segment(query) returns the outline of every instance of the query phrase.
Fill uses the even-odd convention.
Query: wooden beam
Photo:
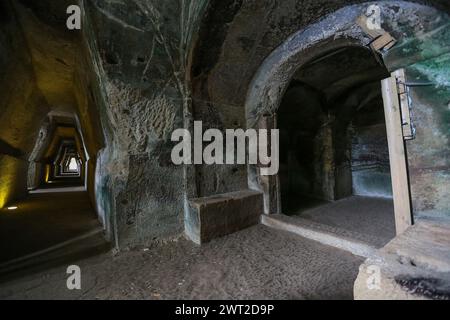
[[[396,73],[393,73],[391,77],[382,81],[382,90],[384,105],[390,160],[390,167],[393,191],[395,214],[396,231],[398,235],[404,232],[408,227],[412,225],[412,220],[410,194],[407,167],[406,161],[405,144],[403,136],[402,123],[402,118],[397,87]]]

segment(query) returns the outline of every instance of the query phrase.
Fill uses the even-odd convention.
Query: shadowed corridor
[[[0,211],[0,273],[9,271],[8,267],[11,263],[16,269],[31,266],[29,262],[33,262],[34,257],[40,262],[52,262],[52,266],[67,259],[71,260],[76,258],[89,256],[91,253],[101,251],[108,246],[103,237],[103,229],[92,206],[86,191],[78,191],[83,188],[61,188],[53,189],[38,190],[21,201],[11,204],[9,208],[18,207],[14,210],[9,210],[5,208]],[[51,255],[59,250],[63,251],[53,257]]]

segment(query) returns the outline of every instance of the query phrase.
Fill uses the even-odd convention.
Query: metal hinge
[[[402,123],[402,127],[404,140],[411,140],[415,139],[416,135],[416,130],[413,123],[412,116],[412,102],[410,96],[409,86],[407,85],[405,73],[404,69],[400,69],[396,71],[395,70],[394,75],[396,79],[397,87],[397,91],[399,98],[400,110]]]
[[[417,87],[432,86],[435,84],[431,82],[408,82],[406,78],[405,71],[404,69],[400,69],[396,71],[395,70],[394,75],[396,79],[397,87],[397,91],[399,98],[400,109],[402,122],[403,136],[405,140],[412,140],[416,138],[416,131],[413,120],[413,104],[411,96],[411,87]]]

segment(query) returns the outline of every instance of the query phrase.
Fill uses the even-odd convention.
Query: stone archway
[[[248,128],[276,128],[276,114],[282,98],[295,72],[313,58],[334,50],[348,46],[355,46],[368,47],[373,40],[357,23],[358,18],[365,13],[370,3],[345,7],[331,14],[319,22],[297,32],[290,37],[267,57],[255,75],[249,89],[246,102],[246,116]],[[384,1],[378,3],[382,15],[383,27],[387,32],[391,32],[399,40],[399,44],[390,51],[380,56],[389,71],[406,66],[441,55],[446,52],[445,46],[440,47],[434,52],[428,52],[419,46],[412,47],[411,43],[418,42],[424,45],[427,41],[440,43],[428,33],[445,26],[448,17],[434,8],[404,1]],[[259,169],[255,166],[249,166],[248,171],[249,186],[264,192],[265,214],[280,213],[280,194],[278,177],[264,177],[259,175]],[[421,32],[426,35],[418,40],[417,22],[433,16],[439,16],[444,17],[441,22],[428,22]]]

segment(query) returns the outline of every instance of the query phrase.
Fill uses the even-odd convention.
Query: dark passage
[[[105,246],[103,219],[96,213],[95,180],[97,156],[103,145],[103,136],[91,87],[89,61],[81,35],[59,26],[65,26],[66,12],[69,2],[64,0],[47,2],[25,1],[2,1],[1,10],[7,18],[0,21],[0,140],[0,282],[11,271],[22,272],[35,266],[46,267],[68,260],[73,261]]]
[[[374,58],[373,53],[361,48],[347,47],[321,56],[298,70],[284,98],[279,111],[278,124],[281,133],[280,144],[280,173],[282,208],[284,214],[293,215],[356,232],[383,238],[378,242],[387,242],[395,236],[395,231],[387,138],[380,81],[389,76],[387,70]]]
[[[47,266],[53,266],[67,261],[71,261],[104,251],[109,247],[103,235],[103,227],[94,208],[92,199],[89,194],[86,182],[87,175],[94,173],[86,171],[86,166],[89,161],[80,131],[76,124],[76,118],[68,112],[63,116],[50,113],[43,123],[30,156],[27,174],[28,195],[21,199],[11,201],[0,212],[0,282],[2,278],[10,280],[13,275],[12,270],[16,274],[31,272]]]

